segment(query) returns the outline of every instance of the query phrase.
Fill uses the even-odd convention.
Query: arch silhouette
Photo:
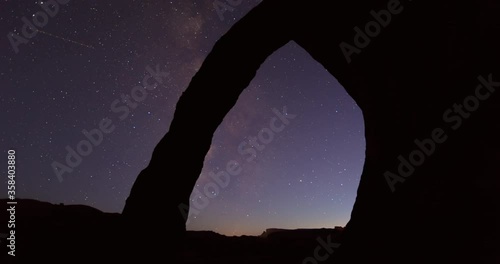
[[[296,42],[333,75],[357,103],[364,115],[366,144],[366,158],[351,218],[345,230],[342,245],[332,259],[340,263],[356,263],[367,260],[394,263],[419,263],[431,259],[436,262],[467,261],[493,261],[497,259],[499,216],[498,204],[500,147],[499,98],[495,91],[500,85],[500,42],[493,32],[500,32],[500,23],[494,18],[500,9],[500,4],[485,0],[468,3],[445,1],[429,3],[418,1],[377,0],[366,3],[350,2],[265,0],[233,26],[216,44],[179,100],[168,132],[155,148],[150,163],[137,177],[122,214],[128,229],[135,239],[151,241],[157,237],[174,242],[175,248],[165,248],[166,244],[146,243],[126,253],[147,251],[150,258],[177,255],[185,229],[185,220],[179,210],[179,204],[189,204],[189,197],[200,172],[214,132],[267,57],[290,41]],[[460,232],[469,226],[475,227],[472,232]]]

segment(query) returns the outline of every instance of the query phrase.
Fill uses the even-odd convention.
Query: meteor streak
[[[96,49],[93,46],[87,45],[80,42],[79,42],[62,37],[40,30],[37,30],[37,32],[50,36],[55,38],[60,39],[64,41],[79,45],[87,48],[94,49]]]

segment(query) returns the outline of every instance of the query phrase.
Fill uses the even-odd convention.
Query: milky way
[[[235,22],[256,5],[257,1],[163,1],[61,1],[57,10],[51,5],[52,14],[33,1],[4,1],[0,12],[1,43],[0,96],[2,130],[1,147],[3,154],[12,147],[17,153],[17,196],[57,203],[89,205],[108,212],[120,212],[138,173],[147,165],[156,144],[167,131],[178,99],[215,43]],[[350,215],[363,165],[365,148],[363,118],[360,110],[336,79],[293,41],[269,57],[216,132],[201,175],[192,196],[192,209],[187,228],[193,230],[212,230],[227,235],[258,234],[267,228],[331,227],[346,224]],[[65,159],[71,151],[83,150],[83,141],[92,141],[81,131],[95,131],[105,117],[114,129],[92,144],[80,161],[70,165]],[[160,70],[162,83],[137,99],[134,90],[150,72]],[[26,32],[30,37],[23,36],[23,26],[27,19],[39,32]],[[175,191],[173,179],[172,184],[165,187],[164,192]],[[235,162],[239,164],[240,171],[228,170]],[[128,108],[128,111],[116,111],[116,107]],[[39,12],[46,12],[46,22]],[[224,72],[220,72],[221,81],[226,77]],[[67,166],[68,170],[61,171],[61,166]],[[8,195],[5,190],[0,197]]]

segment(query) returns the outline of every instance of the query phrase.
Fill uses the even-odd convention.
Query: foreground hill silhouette
[[[105,213],[89,206],[53,204],[29,199],[17,200],[16,223],[16,258],[19,263],[98,263],[105,260],[116,262],[124,252],[120,249],[118,237],[129,237],[128,235],[122,236],[119,225],[120,221],[120,214],[114,213]],[[313,254],[314,248],[318,246],[317,238],[323,238],[326,242],[328,235],[336,243],[341,235],[341,227],[336,229],[301,229],[297,230],[269,229],[260,236],[251,236],[229,237],[209,231],[187,231],[185,243],[178,241],[182,249],[180,253],[184,259],[181,263],[191,264],[212,263],[253,263],[301,263],[303,259]],[[7,261],[14,259],[6,256],[6,238],[0,238],[2,249],[2,258]],[[0,233],[7,233],[7,225],[0,225]],[[6,210],[1,210],[0,219],[7,219]],[[3,209],[8,200],[0,200]]]
[[[15,231],[16,240],[15,257],[7,256],[6,238],[1,238],[2,252],[2,259],[19,263],[34,263],[40,261],[50,261],[56,263],[61,263],[65,260],[71,262],[79,260],[94,260],[98,256],[107,257],[117,242],[117,238],[122,230],[117,226],[120,222],[120,214],[104,213],[92,207],[80,205],[59,205],[28,199],[17,199]],[[0,217],[3,223],[7,223],[9,218],[7,200],[0,200]],[[0,228],[0,233],[4,234],[8,233],[7,224],[2,224]]]
[[[134,236],[131,241],[155,241],[158,237],[164,242],[139,244],[125,252],[130,256],[152,261],[158,259],[173,260],[180,251],[175,247],[165,247],[182,239],[185,234],[185,220],[179,207],[188,206],[191,192],[199,175],[214,132],[267,57],[290,41],[294,41],[330,72],[354,99],[362,111],[365,123],[366,151],[365,162],[351,218],[345,229],[341,247],[330,260],[345,263],[500,263],[500,97],[497,90],[500,86],[500,18],[500,3],[491,0],[469,1],[401,1],[393,0],[357,1],[327,1],[265,0],[231,28],[215,45],[179,100],[168,132],[155,148],[150,163],[137,177],[123,212],[124,220]],[[463,226],[474,226],[475,232],[462,232]]]

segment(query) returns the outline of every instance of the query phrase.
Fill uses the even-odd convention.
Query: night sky
[[[53,203],[85,204],[107,212],[121,212],[132,185],[140,171],[147,166],[154,147],[168,130],[177,101],[217,40],[240,18],[259,2],[250,0],[236,1],[117,1],[78,1],[60,0],[59,10],[48,15],[44,26],[43,15],[38,14],[38,30],[22,44],[24,17],[33,24],[33,15],[43,10],[35,1],[10,1],[0,3],[1,52],[0,91],[1,150],[6,159],[8,148],[17,151],[17,197],[36,199]],[[307,228],[343,226],[349,219],[364,161],[364,129],[361,111],[334,78],[293,41],[269,57],[217,131],[197,185],[199,191],[212,181],[208,174],[225,170],[227,162],[234,160],[241,164],[242,171],[237,175],[209,201],[208,205],[189,217],[188,230],[211,230],[228,235],[258,235],[267,228]],[[53,167],[54,163],[66,164],[67,148],[76,149],[80,141],[87,139],[82,131],[96,129],[103,118],[109,118],[115,129],[103,137],[71,172],[64,172],[59,179]],[[250,162],[237,148],[270,126],[270,121],[275,115],[273,108],[282,111],[285,106],[290,117],[296,115]],[[127,95],[148,75],[147,66],[166,73],[162,84],[147,94],[132,108],[122,101],[122,94]],[[114,106],[128,106],[129,113],[112,111]],[[175,191],[173,180],[171,185],[163,187],[165,192]],[[218,8],[228,7],[228,11],[217,13],[214,2]],[[2,187],[1,198],[6,198],[7,189]],[[6,164],[0,169],[3,176],[6,169]],[[14,39],[15,49],[9,39]]]

